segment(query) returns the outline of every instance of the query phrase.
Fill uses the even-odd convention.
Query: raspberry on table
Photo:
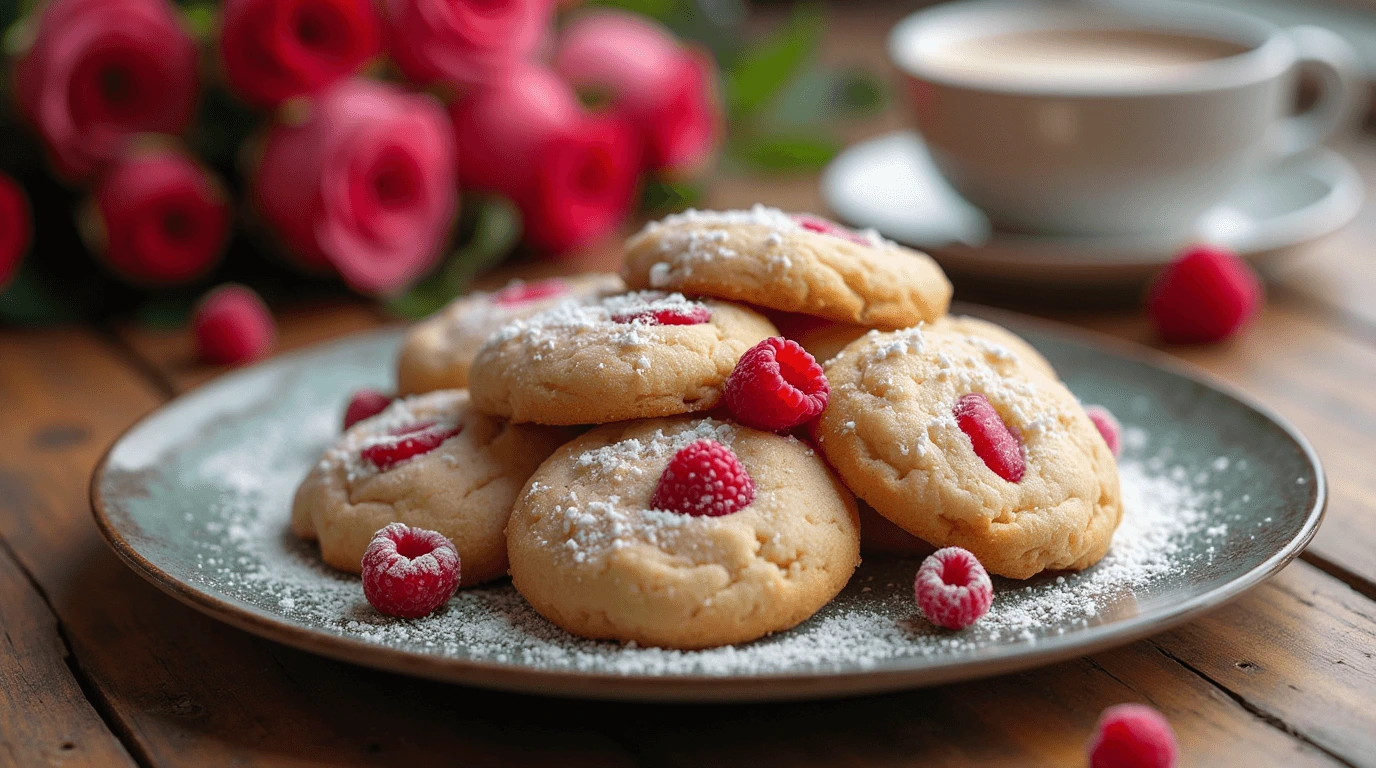
[[[993,472],[1005,480],[1016,483],[1022,479],[1025,471],[1025,462],[1020,441],[1007,426],[983,394],[972,393],[961,397],[953,409],[953,413],[961,430],[970,438],[975,452]]]
[[[272,347],[276,334],[275,322],[267,307],[257,293],[243,285],[227,284],[213,290],[203,298],[193,313],[192,328],[197,355],[202,361],[212,364],[239,364],[263,357]]]
[[[823,412],[830,397],[830,388],[822,368],[810,354],[794,341],[774,336],[762,341],[741,355],[723,390],[725,403],[735,420],[747,426],[766,431],[786,430],[809,422]]]
[[[1173,768],[1177,759],[1177,744],[1171,725],[1159,711],[1147,705],[1129,703],[1109,707],[1101,714],[1094,736],[1087,746],[1090,768]]]
[[[558,278],[552,278],[528,283],[516,283],[509,285],[493,294],[492,299],[493,303],[504,306],[510,306],[554,298],[569,293],[566,281]]]
[[[618,313],[612,316],[613,322],[625,324],[638,321],[651,325],[693,325],[704,324],[710,321],[711,313],[706,307],[696,306],[681,309],[677,308],[667,309],[646,309],[633,312]]]
[[[456,591],[460,578],[460,558],[452,542],[437,531],[410,527],[401,523],[392,523],[377,532],[363,555],[361,576],[364,594],[369,603],[382,613],[399,618],[418,618],[428,615],[448,601]]]
[[[972,553],[960,547],[946,547],[925,558],[915,577],[914,592],[917,604],[927,619],[935,625],[958,631],[972,625],[988,612],[993,600],[992,582],[983,566]]]
[[[390,396],[371,388],[363,388],[354,392],[349,402],[344,415],[343,427],[346,431],[355,424],[379,413],[387,408],[394,399]]]
[[[1234,335],[1254,317],[1262,302],[1263,292],[1261,281],[1248,264],[1234,253],[1218,248],[1201,246],[1186,250],[1167,266],[1152,286],[1147,303],[1148,314],[1162,339],[1173,344],[1207,343],[1220,341]]]
[[[860,234],[827,219],[807,214],[793,214],[792,219],[806,230],[841,238],[862,245],[868,246],[872,243]]]
[[[393,430],[388,434],[395,439],[373,444],[362,449],[360,454],[363,459],[370,462],[381,471],[386,471],[404,461],[429,452],[440,446],[445,441],[459,434],[462,429],[462,424],[449,427],[441,426],[432,421],[427,421]]]
[[[652,508],[694,516],[721,516],[737,512],[750,504],[755,496],[754,482],[730,447],[705,437],[692,443],[675,453],[660,478],[651,499]]]
[[[1121,456],[1121,425],[1111,411],[1101,405],[1091,405],[1085,408],[1086,414],[1104,439],[1115,458]]]

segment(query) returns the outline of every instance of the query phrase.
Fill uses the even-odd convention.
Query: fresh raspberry
[[[1091,405],[1085,408],[1086,414],[1102,436],[1115,458],[1121,456],[1121,425],[1111,411],[1101,405]]]
[[[1255,272],[1238,256],[1225,250],[1207,247],[1197,247],[1185,251],[1164,270],[1152,287],[1147,304],[1148,313],[1161,338],[1169,343],[1181,344],[1217,342],[1235,334],[1256,314],[1263,296],[1262,285]]]
[[[1162,714],[1152,707],[1140,704],[1129,703],[1109,707],[1101,714],[1094,737],[1087,746],[1090,768],[1173,768],[1177,759],[1177,744],[1170,724]]]
[[[806,230],[841,238],[861,245],[870,246],[871,242],[863,236],[847,228],[826,219],[806,214],[794,214],[792,217],[794,221]]]
[[[672,511],[693,516],[720,516],[734,513],[747,506],[754,500],[755,486],[751,477],[730,448],[711,439],[701,439],[679,450],[672,458],[661,476],[651,499],[651,506],[656,509]]]
[[[656,309],[646,309],[633,312],[618,313],[612,316],[612,320],[617,323],[628,323],[639,321],[651,325],[691,325],[704,324],[710,321],[711,313],[706,307],[698,306],[693,306],[688,308]]]
[[[566,294],[569,290],[565,281],[558,278],[553,278],[529,283],[518,282],[507,286],[493,294],[492,300],[495,305],[510,306],[554,298]]]
[[[725,403],[735,419],[746,426],[767,431],[785,430],[806,423],[823,412],[829,399],[829,385],[822,369],[813,357],[796,342],[779,337],[764,339],[742,355],[726,383],[724,393]]]
[[[953,410],[958,426],[970,438],[975,452],[993,472],[1005,480],[1016,483],[1022,479],[1025,469],[1025,462],[1020,441],[1006,425],[983,394],[972,393],[964,396],[959,400]]]
[[[226,284],[213,290],[203,298],[193,314],[192,325],[197,356],[203,361],[212,364],[239,364],[264,356],[272,346],[276,333],[275,323],[267,307],[255,292],[242,285]]]
[[[394,522],[377,532],[363,555],[361,574],[364,594],[369,603],[382,613],[399,618],[418,618],[428,615],[448,601],[460,582],[460,559],[452,541],[437,532]]]
[[[993,589],[991,580],[983,566],[972,553],[960,547],[945,547],[926,558],[918,570],[914,585],[914,593],[918,606],[929,621],[939,626],[954,630],[959,630],[971,626],[987,613],[992,603]]]
[[[389,435],[397,439],[380,442],[361,449],[361,456],[382,471],[387,471],[402,462],[435,449],[444,442],[460,433],[462,425],[450,427],[439,426],[432,422],[424,422],[390,431]]]
[[[344,415],[343,427],[346,430],[361,421],[379,413],[387,408],[393,400],[393,398],[374,389],[366,388],[357,391],[352,395]]]

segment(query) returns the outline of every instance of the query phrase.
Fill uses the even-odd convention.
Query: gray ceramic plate
[[[170,403],[133,427],[113,446],[93,477],[92,496],[97,522],[113,548],[132,568],[172,595],[235,626],[310,651],[378,668],[493,688],[584,697],[695,701],[805,698],[883,691],[999,674],[1091,652],[1160,631],[1234,597],[1278,570],[1302,550],[1320,523],[1326,493],[1318,459],[1303,437],[1278,417],[1244,397],[1150,352],[1013,317],[999,317],[1043,350],[1079,397],[1109,406],[1126,423],[1127,448],[1121,464],[1126,513],[1108,558],[1082,574],[1044,575],[1028,582],[997,581],[994,607],[981,623],[959,634],[936,629],[919,617],[910,594],[915,560],[870,555],[840,597],[796,629],[749,644],[697,652],[675,652],[581,640],[562,632],[532,612],[506,582],[462,592],[437,614],[415,622],[386,619],[367,606],[356,577],[341,576],[320,565],[313,547],[296,542],[286,530],[293,489],[334,434],[347,393],[360,386],[389,386],[397,332],[350,337],[228,375]]]

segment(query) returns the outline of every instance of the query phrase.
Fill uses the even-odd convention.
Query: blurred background
[[[755,203],[832,214],[859,226],[876,224],[835,208],[842,186],[827,188],[823,171],[850,145],[903,131],[910,122],[908,99],[884,46],[891,27],[925,2],[753,2],[742,0],[609,0],[602,2],[407,0],[2,0],[0,10],[6,73],[0,110],[0,324],[33,325],[82,319],[163,328],[183,327],[206,292],[230,282],[250,287],[274,308],[348,296],[374,305],[389,317],[412,319],[431,313],[494,269],[515,264],[532,273],[615,267],[617,243],[646,220],[689,207],[746,207]],[[1084,275],[1104,244],[1077,244],[1073,260],[1025,277],[1005,272],[1006,253],[980,263],[991,249],[981,239],[879,226],[882,234],[936,251],[965,295],[1017,298],[1029,283],[1081,293],[1088,285],[1121,303],[1183,243],[1112,245],[1132,251],[1133,275]],[[1193,5],[1223,5],[1283,24],[1316,24],[1334,30],[1352,44],[1366,73],[1376,67],[1376,4],[1365,0],[1190,0]],[[1287,206],[1326,205],[1327,225],[1252,250],[1290,251],[1346,225],[1362,202],[1361,185],[1344,187],[1346,165],[1312,196]],[[935,219],[974,215],[947,199],[928,208]],[[1016,246],[1065,253],[1061,242]],[[1292,174],[1270,186],[1311,183]]]

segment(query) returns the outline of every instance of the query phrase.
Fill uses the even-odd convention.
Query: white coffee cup
[[[1188,232],[1193,221],[1260,165],[1307,150],[1350,123],[1365,92],[1355,51],[1335,34],[1315,27],[1281,28],[1233,11],[1180,4],[1055,3],[978,0],[936,6],[910,15],[892,30],[889,55],[908,81],[914,121],[940,171],[957,190],[1003,228],[1046,233],[1107,235]],[[1318,85],[1317,103],[1300,114],[1289,115],[1300,71],[1312,73]]]

